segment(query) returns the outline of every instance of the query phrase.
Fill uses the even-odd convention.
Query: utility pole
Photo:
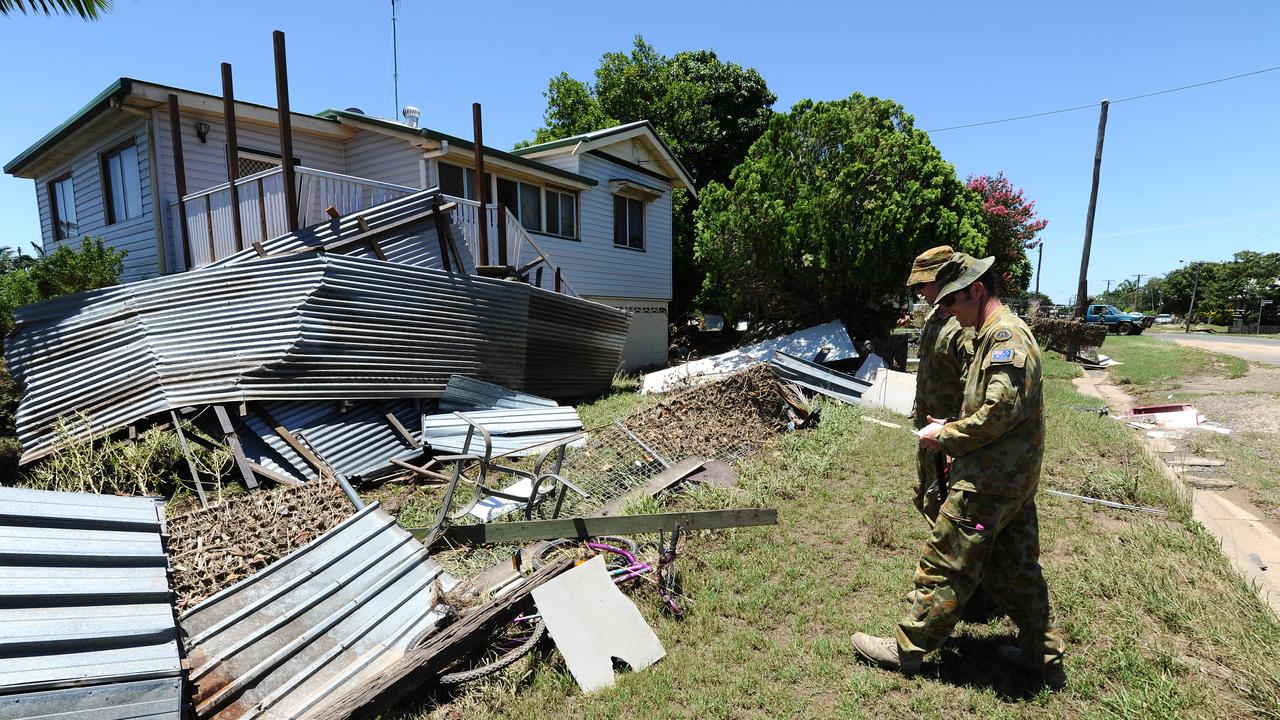
[[[1101,105],[1093,170],[1091,194],[1088,209],[1075,308],[1075,316],[1084,317],[1084,307],[1088,300],[1087,277],[1097,199],[1106,123],[1109,105],[1109,100],[1103,99]]]
[[[1040,292],[1039,287],[1040,270],[1042,265],[1043,253],[1043,240],[1040,240],[1038,244],[1038,256],[1036,268],[1035,285],[1035,294],[1039,295]]]
[[[1134,288],[1135,296],[1135,312],[1140,311],[1140,292],[1141,280],[1143,276],[1142,274],[1136,274],[1137,281]]]
[[[1196,270],[1195,279],[1193,285],[1193,292],[1189,309],[1185,320],[1184,333],[1189,333],[1191,321],[1193,315],[1198,288],[1198,284],[1203,263],[1201,262],[1195,262]]]
[[[1105,292],[1109,294],[1110,288],[1110,286],[1113,281],[1108,279],[1108,280],[1103,281],[1106,283],[1106,288]]]

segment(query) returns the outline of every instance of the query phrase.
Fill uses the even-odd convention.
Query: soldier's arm
[[[1010,363],[1006,364],[992,364],[982,371],[987,375],[984,402],[974,413],[946,424],[938,435],[937,440],[948,455],[962,456],[990,443],[1005,433],[1023,419],[1025,411],[1023,368]]]

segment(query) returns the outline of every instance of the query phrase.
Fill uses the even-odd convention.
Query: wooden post
[[[169,115],[171,138],[171,146],[174,159],[180,219],[179,233],[182,244],[185,271],[192,269],[192,259],[190,241],[187,225],[186,209],[184,197],[187,193],[184,158],[182,145],[180,116],[177,95],[170,92],[167,99]]]
[[[287,229],[292,232],[299,228],[297,190],[295,182],[294,161],[292,141],[286,54],[284,33],[278,30],[273,32],[279,127],[282,167],[282,179],[284,187]]]
[[[433,211],[434,219],[440,250],[440,256],[443,268],[447,272],[452,272],[448,244],[448,221],[444,218],[439,197],[437,194],[433,203]]]
[[[221,63],[223,89],[224,119],[226,130],[226,152],[227,174],[230,185],[231,209],[236,251],[244,250],[241,224],[238,189],[236,183],[238,176],[238,146],[234,108],[234,97],[231,65],[227,63]],[[212,257],[211,262],[219,258]]]
[[[473,103],[473,118],[474,150],[477,197],[480,207],[478,229],[479,241],[480,265],[489,265],[486,190],[484,179],[484,164],[482,130],[482,116],[480,103]]]
[[[1074,314],[1078,317],[1084,317],[1084,311],[1088,301],[1087,276],[1096,206],[1105,133],[1109,104],[1109,100],[1103,99],[1101,103],[1100,117],[1097,134],[1091,193],[1087,214],[1085,233]]]
[[[504,204],[499,202],[496,207],[498,240],[498,264],[502,266],[508,266],[507,249],[506,214],[506,208]]]
[[[555,292],[559,294],[562,290],[561,269],[557,266],[555,269],[554,284],[555,282]]]

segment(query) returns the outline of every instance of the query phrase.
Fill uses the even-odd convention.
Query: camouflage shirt
[[[964,375],[973,352],[973,331],[960,325],[958,321],[943,314],[934,307],[926,317],[921,332],[919,351],[920,364],[917,371],[914,422],[916,429],[926,426],[928,416],[940,419],[958,417],[964,396]]]
[[[1006,307],[1002,306],[983,323],[975,338],[973,359],[968,369],[960,419],[946,424],[937,439],[948,454],[954,456],[951,488],[1011,497],[1023,497],[1034,492],[1039,480],[1045,435],[1041,374],[1041,355],[1037,344],[1028,327]]]

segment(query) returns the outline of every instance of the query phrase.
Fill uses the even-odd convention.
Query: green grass
[[[1134,386],[1128,391],[1139,394],[1177,388],[1180,380],[1198,376],[1214,375],[1234,378],[1244,376],[1248,371],[1248,362],[1239,358],[1175,344],[1150,337],[1136,336],[1122,337],[1114,336],[1108,338],[1101,351],[1123,364],[1108,368],[1112,380],[1118,384]]]
[[[994,658],[994,648],[1014,631],[1006,621],[987,626],[961,625],[952,642],[927,660],[923,675],[909,679],[856,662],[847,636],[856,630],[887,634],[906,607],[902,600],[928,529],[908,500],[914,476],[914,438],[904,429],[890,429],[862,421],[859,407],[827,407],[820,428],[782,436],[741,465],[738,489],[706,489],[674,500],[677,507],[776,506],[781,510],[779,526],[690,536],[680,562],[690,613],[682,623],[659,613],[655,594],[644,586],[632,595],[668,650],[667,658],[640,673],[620,673],[616,687],[584,697],[555,653],[548,650],[487,681],[468,686],[448,704],[435,706],[426,698],[389,716],[412,718],[839,718],[922,717],[1091,718],[1280,717],[1280,624],[1222,558],[1213,538],[1188,519],[1188,509],[1122,424],[1077,409],[1093,403],[1056,378],[1046,387],[1049,444],[1043,481],[1046,486],[1127,499],[1168,509],[1169,517],[1133,514],[1047,497],[1040,498],[1043,559],[1055,609],[1068,641],[1068,690],[1053,695]],[[1061,379],[1069,369],[1047,360],[1046,372]]]

